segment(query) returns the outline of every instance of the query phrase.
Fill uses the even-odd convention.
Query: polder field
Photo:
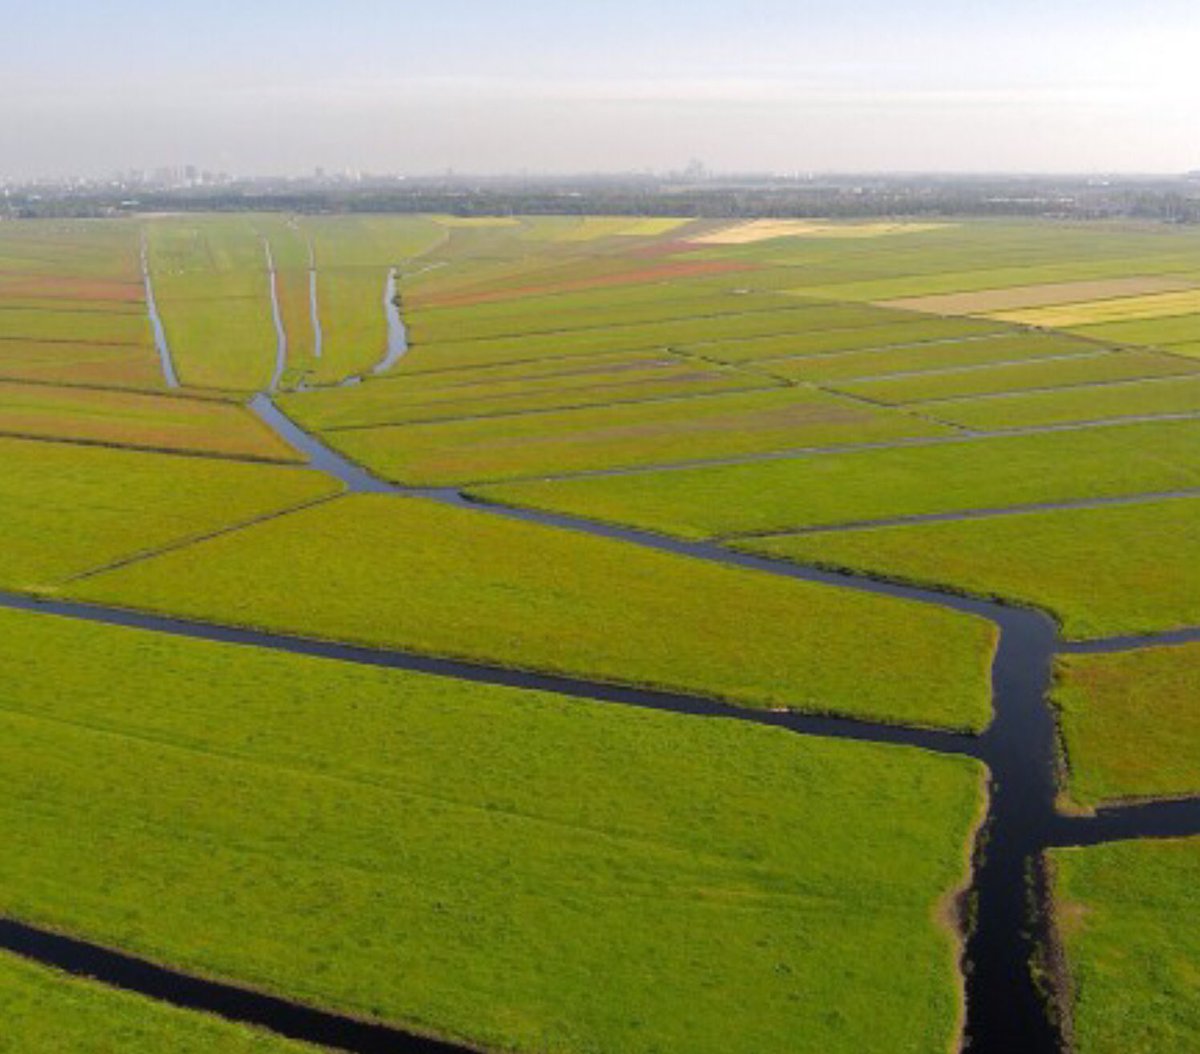
[[[0,1051],[67,1054],[312,1051],[550,1054],[952,1054],[1190,1052],[1200,1047],[1200,465],[1200,230],[1132,222],[736,220],[606,216],[317,215],[234,212],[0,222],[0,846]]]

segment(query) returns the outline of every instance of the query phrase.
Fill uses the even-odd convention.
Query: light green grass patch
[[[336,639],[714,696],[752,706],[783,707],[922,724],[978,728],[987,723],[992,625],[937,608],[826,587],[631,546],[625,543],[416,500],[379,496],[352,496],[80,582],[70,592],[81,598]]]

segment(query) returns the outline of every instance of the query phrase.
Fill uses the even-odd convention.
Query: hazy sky
[[[304,172],[318,165],[379,171],[569,171],[679,168],[694,156],[722,170],[1178,171],[1200,167],[1200,0],[652,0],[202,0],[196,3],[0,0],[0,176],[103,174],[119,168],[183,164],[248,173]]]

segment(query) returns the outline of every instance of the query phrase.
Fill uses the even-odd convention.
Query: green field
[[[147,225],[150,260],[157,302],[179,378],[187,386],[244,391],[265,390],[274,372],[276,337],[271,314],[268,279],[260,226],[252,216],[235,215],[227,217],[193,216],[157,220]]]
[[[416,499],[353,496],[81,582],[70,593],[88,599],[338,639],[711,695],[750,705],[848,714],[899,722],[979,728],[989,721],[988,671],[993,635],[991,625],[936,608],[823,587],[628,546],[616,541],[459,510]],[[871,641],[872,663],[866,668],[858,659],[865,641]]]
[[[1057,877],[1055,892],[1060,934],[1065,946],[1073,990],[1071,1006],[1075,1044],[1081,1054],[1190,1054],[1200,1046],[1200,977],[1195,966],[1200,960],[1200,916],[1195,891],[1200,879],[1200,839],[1129,842],[1079,850],[1061,850],[1051,853]]]
[[[0,1016],[4,1023],[4,1035],[0,1039],[0,1051],[32,1051],[47,1054],[181,1054],[310,1054],[317,1049],[223,1021],[217,1018],[167,1007],[158,1002],[130,995],[29,964],[0,951]]]
[[[295,462],[300,456],[242,405],[218,400],[107,389],[0,382],[0,435],[50,439],[109,446],[175,451],[264,461]]]
[[[1200,499],[1176,499],[1124,506],[1024,514],[979,520],[878,528],[836,535],[778,536],[739,543],[740,548],[807,563],[839,567],[1042,607],[1060,619],[1067,637],[1081,639],[1130,634],[1148,634],[1200,623]]]
[[[909,376],[852,381],[836,384],[836,389],[846,393],[891,404],[950,399],[1036,389],[1048,389],[1187,374],[1200,372],[1200,363],[1178,357],[1140,351],[1108,352],[1094,349],[1094,353],[1047,361],[978,367]]]
[[[941,402],[925,408],[926,412],[945,422],[980,430],[998,430],[1128,418],[1193,414],[1200,413],[1200,378],[1186,377],[1107,384],[1082,388],[1020,393]]]
[[[757,367],[776,376],[797,381],[832,382],[902,373],[919,374],[926,371],[1023,361],[1095,351],[1095,346],[1067,337],[1038,334],[1025,334],[1020,336],[991,335],[960,340],[942,340],[903,346],[806,355],[760,362]]]
[[[1096,656],[1066,656],[1059,659],[1054,697],[1060,715],[1067,765],[1067,791],[1074,801],[1086,807],[1129,799],[1166,798],[1200,794],[1200,688],[1200,645],[1183,645]]]
[[[280,401],[283,410],[310,429],[331,429],[516,414],[539,410],[566,409],[588,406],[603,406],[781,386],[779,382],[763,376],[661,354],[640,363],[635,360],[606,371],[592,371],[523,380],[488,380],[493,370],[478,371],[470,384],[409,385],[410,377],[386,378],[350,387],[297,393]],[[417,376],[440,378],[441,373]]]
[[[752,463],[541,482],[531,481],[470,488],[472,493],[486,500],[553,511],[691,537],[714,537],[858,523],[896,517],[1138,494],[1200,487],[1200,421],[1170,421],[1161,423],[1121,424],[1093,429],[1012,436],[766,460]]]
[[[719,458],[809,447],[827,447],[942,434],[949,430],[895,410],[877,408],[814,389],[791,389],[721,395],[695,400],[670,400],[537,413],[511,417],[388,427],[329,433],[324,437],[335,448],[387,478],[404,483],[439,484],[508,479]]]
[[[8,613],[0,615],[0,657],[7,685],[0,711],[6,790],[0,812],[4,912],[199,972],[494,1049],[724,1052],[733,1049],[857,1052],[878,1044],[915,1054],[952,1048],[959,1018],[955,943],[940,906],[965,879],[968,843],[981,809],[981,773],[974,763],[897,748],[831,743],[720,721],[699,721],[523,692]],[[57,663],[54,685],[43,676],[47,655]]]
[[[219,529],[337,493],[336,481],[308,470],[11,439],[0,439],[4,472],[0,474],[0,580],[6,588],[31,589],[52,586],[81,573]]]
[[[1012,693],[1035,681],[1015,640],[1027,623],[789,576],[789,561],[1043,609],[1068,641],[1200,627],[1200,328],[1200,234],[1186,224],[1136,220],[678,218],[602,215],[481,215],[471,194],[436,215],[369,213],[417,190],[340,181],[327,192],[253,193],[268,211],[202,211],[144,212],[104,221],[18,218],[30,203],[5,196],[0,240],[0,589],[72,602],[76,620],[0,609],[0,914],[219,981],[499,1054],[952,1054],[967,1032],[965,989],[999,976],[961,963],[963,923],[1003,910],[995,886],[968,887],[990,786],[997,874],[1021,875],[1004,771],[986,772],[1022,725]],[[1200,840],[1055,850],[1057,919],[1072,983],[1062,987],[1073,1054],[1170,1054],[1200,1048],[1195,896]],[[1067,814],[1200,793],[1200,645],[1155,646],[1150,636],[1105,654],[1055,645],[1054,705],[1065,759],[1058,808]],[[21,1054],[300,1051],[304,1046],[55,973],[0,953],[0,1050]],[[249,408],[278,367],[266,249],[270,248],[287,353],[275,400],[287,418],[400,492],[363,495],[349,470],[315,471]],[[743,721],[671,712],[485,684],[523,671],[586,681],[577,695],[657,690],[733,704]],[[442,659],[440,677],[303,656],[236,628]],[[142,243],[182,390],[168,392],[148,324]],[[168,634],[88,622],[86,604],[175,618]],[[410,347],[385,374],[391,274]],[[677,555],[605,523],[714,543]],[[1064,815],[1048,826],[1066,844],[1109,823]],[[535,524],[499,504],[574,516],[572,528]],[[720,562],[735,548],[779,561],[756,571]],[[187,638],[184,619],[241,641],[236,647]],[[938,744],[938,753],[854,742],[856,736]],[[579,199],[539,193],[531,207],[577,209]],[[770,715],[768,709],[846,719],[830,725]],[[73,195],[35,209],[75,209]],[[678,211],[709,211],[688,193]]]

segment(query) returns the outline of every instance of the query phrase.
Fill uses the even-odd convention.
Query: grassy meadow
[[[38,589],[53,587],[74,576],[149,551],[336,494],[341,487],[328,477],[302,469],[32,441],[0,439],[4,472],[0,474],[0,582],[5,588]]]
[[[862,1050],[879,1043],[916,1054],[953,1047],[959,1014],[956,942],[940,906],[965,879],[969,841],[981,811],[982,774],[973,762],[898,748],[827,742],[723,721],[700,721],[500,688],[0,612],[0,659],[6,686],[0,712],[6,791],[1,809],[0,899],[6,913],[183,967],[327,1007],[496,1049],[578,1051]],[[55,684],[44,678],[46,656],[55,657]]]
[[[1191,644],[1104,655],[1070,655],[1058,659],[1053,700],[1058,710],[1066,758],[1067,792],[1073,802],[1086,807],[1131,799],[1167,798],[1200,795],[1200,645]]]
[[[43,1054],[198,1054],[312,1054],[317,1049],[206,1015],[180,1010],[29,963],[0,951],[0,1015],[4,1022],[4,1034],[0,1039],[0,1051],[34,1051]]]
[[[77,583],[69,593],[85,599],[330,638],[708,695],[750,706],[789,708],[927,725],[981,728],[990,720],[989,669],[994,634],[990,624],[933,607],[826,587],[644,549],[583,534],[493,517],[417,499],[352,496]],[[869,640],[873,661],[865,666],[858,657]]]
[[[740,542],[737,547],[795,561],[842,568],[1040,607],[1058,618],[1068,638],[1083,639],[1155,633],[1200,623],[1200,498],[1180,498],[1111,507],[1031,513],[988,519],[876,528],[838,534],[777,536]]]
[[[856,524],[889,518],[1008,507],[1024,504],[1106,498],[1200,487],[1200,421],[1170,421],[1031,435],[1006,436],[872,450],[824,453],[740,464],[472,487],[470,493],[489,501],[535,508],[695,538],[708,538]]]
[[[1052,851],[1051,858],[1056,876],[1054,893],[1060,938],[1065,948],[1072,992],[1069,1008],[1075,1048],[1085,1054],[1190,1054],[1200,1043],[1200,978],[1195,967],[1200,958],[1200,916],[1194,891],[1200,879],[1200,838],[1176,840],[1126,842],[1090,848]]]

